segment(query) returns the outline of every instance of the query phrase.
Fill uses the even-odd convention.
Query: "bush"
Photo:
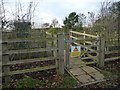
[[[57,35],[55,34],[57,34],[61,32],[62,32],[62,30],[58,28],[50,28],[48,31],[49,33]]]

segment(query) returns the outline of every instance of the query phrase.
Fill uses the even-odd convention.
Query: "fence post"
[[[2,63],[6,64],[9,60],[9,55],[7,54],[3,55],[2,56]],[[8,73],[10,71],[10,67],[8,66],[3,66],[3,69],[4,73]],[[3,54],[4,53],[8,51],[7,48],[7,44],[3,44],[2,47]],[[5,76],[5,84],[8,84],[9,83],[11,79],[10,76]]]
[[[66,44],[66,67],[69,68],[70,62],[69,58],[69,54],[70,46],[68,42]],[[69,35],[71,34],[65,34],[67,35],[66,40],[69,40]]]
[[[0,90],[2,90],[2,29],[0,29]]]
[[[83,45],[86,45],[85,41],[86,37],[87,36],[83,35],[84,42]],[[84,35],[86,33],[84,30]],[[84,47],[84,52],[86,50]],[[86,56],[84,55],[83,55],[84,57]]]
[[[101,69],[102,68],[104,67],[105,53],[105,40],[103,36],[100,36],[99,41],[100,39],[99,44],[99,52],[98,65]]]
[[[58,59],[59,57],[58,64],[58,73],[62,75],[64,74],[64,39],[63,34],[58,34]]]

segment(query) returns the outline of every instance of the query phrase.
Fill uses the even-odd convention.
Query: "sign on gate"
[[[71,46],[71,57],[79,57],[81,53],[81,47],[79,46]]]

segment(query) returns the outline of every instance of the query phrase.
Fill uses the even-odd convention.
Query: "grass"
[[[67,74],[66,74],[62,76],[58,76],[54,78],[53,79],[52,81],[45,79],[47,80],[43,80],[35,79],[29,76],[23,77],[23,78],[16,81],[12,82],[9,84],[3,87],[4,88],[16,88],[16,90],[21,90],[25,88],[72,88],[77,86],[77,81],[72,78],[72,77]]]
[[[62,83],[57,87],[60,88],[72,88],[77,86],[77,81],[72,78],[71,76],[67,75],[66,74],[63,78],[63,79]]]

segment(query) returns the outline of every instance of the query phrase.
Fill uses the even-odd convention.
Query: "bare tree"
[[[52,21],[52,25],[54,29],[58,24],[58,20],[57,19],[53,19]]]
[[[88,18],[89,22],[89,25],[92,26],[94,24],[95,20],[96,16],[95,18],[95,13],[91,12],[88,12],[88,16],[89,20]]]
[[[96,22],[95,20],[94,27],[95,27],[100,30],[100,34],[101,33],[107,36],[108,37],[112,37],[110,36],[115,34],[118,27],[117,24],[118,20],[117,19],[117,14],[115,13],[116,11],[115,12],[116,7],[114,7],[114,4],[118,2],[102,2],[101,5],[100,12],[99,13],[99,17],[98,15]]]

